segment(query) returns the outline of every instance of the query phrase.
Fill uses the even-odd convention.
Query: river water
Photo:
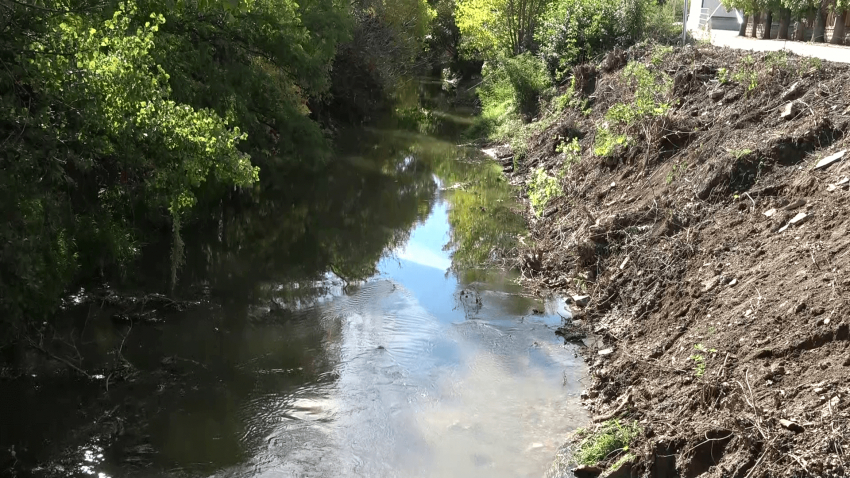
[[[477,267],[486,259],[499,259],[523,231],[512,194],[496,166],[486,162],[476,150],[458,147],[450,132],[465,121],[463,116],[443,115],[443,125],[416,131],[388,127],[344,132],[332,168],[290,186],[263,192],[258,206],[223,208],[187,231],[187,261],[180,279],[187,289],[201,289],[210,299],[200,306],[141,324],[88,319],[79,337],[83,355],[115,359],[117,349],[127,368],[162,378],[160,385],[113,382],[106,398],[82,390],[80,382],[3,391],[5,405],[18,404],[16,412],[0,412],[7,434],[2,444],[34,449],[92,420],[113,420],[115,432],[71,447],[70,459],[35,468],[38,473],[86,476],[355,477],[541,477],[567,434],[586,420],[578,399],[585,368],[572,345],[565,345],[553,332],[569,314],[561,299],[529,297],[514,282],[514,276],[497,268]],[[84,401],[116,403],[108,415],[86,415]]]

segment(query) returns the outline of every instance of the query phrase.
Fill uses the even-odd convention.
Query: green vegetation
[[[739,159],[752,153],[753,151],[750,149],[746,148],[738,150],[734,150],[731,152],[733,156],[737,159]]]
[[[718,69],[718,80],[721,84],[725,84],[729,82],[730,80],[730,74],[728,69],[724,67],[722,67]]]
[[[612,419],[601,424],[598,429],[594,431],[583,429],[578,430],[576,435],[579,439],[573,454],[572,459],[579,465],[593,466],[602,461],[617,456],[618,452],[626,455],[616,461],[615,468],[629,459],[629,447],[634,440],[642,432],[637,422],[623,423],[616,419]]]
[[[680,174],[687,170],[688,166],[687,162],[680,163],[674,164],[670,171],[667,175],[665,179],[667,184],[671,184]]]
[[[634,96],[632,101],[618,103],[609,108],[605,116],[606,122],[597,126],[597,132],[594,147],[594,155],[604,157],[612,155],[619,148],[628,146],[632,140],[627,131],[630,126],[638,122],[649,118],[664,116],[670,108],[670,97],[672,90],[672,79],[665,73],[654,73],[641,63],[632,62],[627,65],[622,74],[622,79],[626,86],[634,89]]]
[[[653,51],[651,58],[651,63],[656,67],[661,65],[663,61],[666,56],[673,52],[673,47],[669,46],[660,45],[656,45]]]
[[[534,175],[528,185],[529,200],[536,215],[540,216],[544,211],[549,202],[554,199],[563,195],[563,190],[561,184],[561,180],[573,165],[580,161],[581,157],[581,148],[576,137],[569,141],[563,141],[556,146],[556,152],[562,155],[563,159],[561,170],[554,175],[551,175],[542,168],[536,169]]]
[[[675,36],[675,7],[659,5],[653,0],[624,0],[613,2],[594,0],[522,0],[515,2],[500,0],[458,0],[456,12],[457,27],[461,37],[460,43],[464,56],[485,60],[484,80],[478,90],[481,101],[481,115],[469,133],[470,137],[510,142],[522,154],[525,141],[540,125],[528,130],[523,126],[532,121],[550,97],[549,87],[565,80],[572,66],[592,58],[615,46],[625,47],[647,38],[665,41]],[[549,106],[540,121],[545,123],[547,114],[570,106],[586,112],[588,102],[579,98],[574,86]],[[658,55],[671,51],[661,48]]]
[[[558,178],[549,174],[542,168],[535,169],[534,175],[528,185],[528,192],[530,201],[536,215],[540,216],[543,212],[548,202],[562,194],[562,189]]]
[[[572,65],[589,60],[616,46],[626,47],[645,38],[651,38],[660,41],[666,41],[675,36],[674,11],[667,6],[658,5],[654,0],[623,0],[611,1],[589,0],[561,0],[550,2],[549,7],[540,19],[540,28],[536,34],[541,54],[555,78],[561,80]]]
[[[702,344],[697,344],[693,347],[700,353],[693,354],[688,358],[694,361],[694,372],[697,377],[701,377],[705,374],[706,368],[706,362],[705,358],[704,353],[715,353],[718,351],[715,349],[708,349]]]
[[[0,125],[4,140],[0,145],[0,210],[6,219],[0,229],[4,246],[0,263],[1,334],[18,333],[28,325],[49,319],[69,288],[123,280],[149,244],[170,243],[171,270],[169,286],[173,287],[184,259],[183,234],[204,208],[225,200],[256,202],[264,188],[286,188],[292,170],[319,169],[331,159],[325,133],[317,118],[346,120],[366,113],[392,92],[396,79],[412,69],[435,15],[425,0],[403,0],[388,7],[382,2],[358,1],[351,5],[335,0],[262,0],[178,2],[153,0],[110,2],[45,0],[38,2],[4,2],[0,34]]]

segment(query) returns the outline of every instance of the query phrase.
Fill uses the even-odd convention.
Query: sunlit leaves
[[[79,111],[84,123],[77,137],[107,136],[110,144],[99,148],[101,154],[120,153],[116,160],[125,167],[141,171],[150,190],[149,200],[168,208],[175,215],[182,213],[194,204],[194,192],[212,173],[220,182],[247,185],[258,179],[258,172],[247,157],[237,149],[237,143],[246,137],[236,128],[228,128],[224,120],[210,110],[199,110],[169,100],[168,74],[151,57],[155,31],[166,21],[163,15],[151,14],[148,22],[132,31],[132,18],[137,12],[135,5],[127,3],[97,29],[82,17],[71,17],[54,28],[54,35],[45,42],[37,42],[32,45],[34,51],[60,51],[61,55],[38,55],[31,60],[41,74],[40,90],[47,95],[61,95],[62,101]]]

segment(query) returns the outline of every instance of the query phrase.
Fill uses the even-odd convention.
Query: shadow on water
[[[23,476],[182,476],[539,477],[546,468],[565,434],[584,420],[577,400],[584,364],[552,333],[567,312],[559,301],[524,296],[511,274],[495,267],[511,249],[523,226],[510,190],[497,167],[483,160],[477,151],[456,146],[456,135],[468,117],[455,112],[429,115],[440,134],[398,128],[396,123],[341,133],[338,159],[324,171],[295,178],[286,185],[260,192],[251,203],[221,205],[185,229],[186,261],[181,271],[179,294],[203,293],[208,299],[184,312],[161,312],[128,322],[112,320],[111,312],[71,307],[67,315],[74,347],[87,371],[118,363],[88,382],[58,371],[47,381],[36,377],[12,381],[2,392],[0,449],[17,451],[14,457],[0,457],[4,469]],[[167,281],[170,265],[153,254],[140,266],[138,283]]]

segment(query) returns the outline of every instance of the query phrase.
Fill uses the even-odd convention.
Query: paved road
[[[716,30],[711,32],[711,40],[714,45],[746,50],[763,51],[775,51],[786,50],[801,55],[815,57],[834,62],[850,63],[850,47],[842,46],[815,44],[805,42],[770,40],[755,39],[748,37],[739,37],[735,31]]]

